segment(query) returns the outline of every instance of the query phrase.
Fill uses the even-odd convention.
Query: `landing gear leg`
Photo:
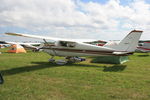
[[[75,59],[74,61],[73,57],[68,56],[64,59],[66,59],[68,63],[75,63]]]
[[[75,57],[66,57],[66,59],[67,59],[69,63],[73,63],[85,61],[86,59],[85,58]]]
[[[55,59],[53,59],[54,57],[53,55],[49,60],[49,62],[54,63],[55,61]]]

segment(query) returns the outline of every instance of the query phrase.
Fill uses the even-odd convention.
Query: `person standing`
[[[4,82],[4,80],[1,73],[0,74],[0,84],[3,84]]]

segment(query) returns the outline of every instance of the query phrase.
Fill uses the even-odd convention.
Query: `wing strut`
[[[45,43],[49,46],[51,50],[53,50],[54,54],[57,55],[57,54],[53,48],[51,48],[51,45],[50,47],[47,41],[44,39],[43,39]],[[54,56],[53,54],[52,56]]]

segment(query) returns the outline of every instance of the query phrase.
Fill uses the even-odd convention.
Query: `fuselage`
[[[43,51],[51,55],[56,56],[105,56],[116,55],[112,53],[115,52],[115,50],[107,47],[98,46],[84,43],[76,43],[72,42],[71,44],[71,42],[62,43],[60,41],[52,45],[47,45],[42,47]]]

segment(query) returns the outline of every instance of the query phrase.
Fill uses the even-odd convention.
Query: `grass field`
[[[3,52],[0,56],[0,70],[3,75],[5,81],[4,84],[0,85],[0,100],[150,100],[150,56],[141,53],[137,53],[134,55],[129,57],[130,61],[125,63],[121,65],[108,64],[104,64],[90,63],[90,58],[87,59],[87,61],[79,63],[61,66],[49,63],[48,60],[51,57],[45,53],[40,52],[36,53],[31,52],[24,54],[16,54],[4,53],[5,49],[1,49],[0,51]]]

